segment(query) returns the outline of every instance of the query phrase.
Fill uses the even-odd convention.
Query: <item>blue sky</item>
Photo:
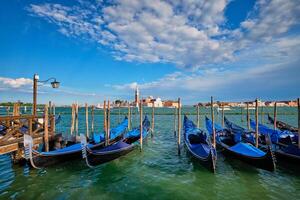
[[[166,0],[80,1],[26,1],[12,0],[10,1],[0,1],[0,70],[0,101],[15,101],[20,100],[28,102],[32,100],[32,84],[31,79],[34,73],[39,73],[41,81],[54,76],[61,82],[61,87],[55,90],[44,84],[39,87],[39,102],[43,103],[51,100],[58,104],[69,104],[74,101],[93,103],[101,102],[105,99],[121,99],[133,100],[133,90],[138,85],[143,96],[151,95],[165,99],[175,99],[180,96],[187,105],[200,101],[208,101],[212,94],[217,100],[236,101],[251,100],[257,97],[267,100],[274,99],[293,99],[299,97],[300,65],[300,5],[294,0],[234,0],[186,1],[180,0],[170,1]]]

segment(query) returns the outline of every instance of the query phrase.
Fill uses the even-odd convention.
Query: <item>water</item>
[[[155,116],[155,130],[153,138],[149,137],[141,152],[137,149],[126,156],[109,163],[90,169],[86,167],[83,161],[77,160],[40,170],[35,170],[11,165],[9,156],[0,156],[0,199],[130,199],[245,199],[300,199],[300,169],[293,165],[279,166],[275,172],[270,172],[252,167],[239,161],[223,157],[222,154],[218,154],[217,171],[213,174],[192,159],[183,147],[181,156],[177,155],[176,137],[174,137],[174,122],[173,109],[165,109],[155,110],[160,114]],[[70,108],[57,108],[56,112],[61,113],[63,117],[61,122],[57,127],[57,131],[66,134],[70,131]],[[296,108],[278,108],[278,118],[296,126],[297,122]],[[240,109],[226,111],[227,118],[241,125],[246,126],[246,116],[241,123]],[[95,130],[100,131],[103,127],[102,111],[97,110],[95,118]],[[82,134],[85,130],[85,120],[84,109],[80,109],[80,131]],[[191,119],[196,120],[196,108],[184,108],[182,112],[190,114]],[[119,120],[117,108],[112,114],[111,126],[115,126]],[[204,126],[204,114],[209,115],[209,109],[201,109],[201,126]],[[138,125],[138,117],[133,117],[133,124]],[[263,110],[272,114],[272,108]],[[150,114],[152,109],[144,109],[146,113]],[[121,113],[125,114],[128,109],[122,109]],[[215,115],[219,122],[220,115]],[[267,123],[266,116],[263,123]]]

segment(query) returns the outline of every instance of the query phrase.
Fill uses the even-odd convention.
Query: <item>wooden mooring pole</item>
[[[143,118],[143,112],[142,103],[140,100],[139,105],[140,118],[139,122],[140,120],[140,149],[142,152],[143,144],[143,122],[142,124]]]
[[[106,110],[107,112],[106,107],[106,102],[104,99],[103,110],[103,128],[105,132],[105,145],[108,145],[108,141],[107,126],[107,114]]]
[[[130,103],[128,103],[128,130],[131,130],[131,110]]]
[[[298,97],[297,101],[298,107],[298,147],[300,150],[300,100]]]
[[[94,105],[92,105],[91,110],[91,130],[92,136],[94,133],[94,111],[95,113]]]
[[[180,147],[181,143],[181,100],[182,99],[178,98],[178,114],[177,112],[178,116],[178,121],[177,119],[178,123],[178,128],[177,132],[178,140],[178,153],[180,156],[181,150],[181,145]]]
[[[108,99],[107,110],[107,130],[108,142],[108,146],[110,143],[110,102]]]
[[[120,118],[121,114],[120,108],[121,110],[120,106],[121,108],[121,103],[119,103],[118,106],[118,123],[120,123],[120,119],[121,120]]]
[[[88,105],[89,104],[85,103],[86,118],[86,137],[89,138],[89,123],[88,120],[89,122],[88,113]]]
[[[258,117],[258,99],[256,99],[255,102],[255,114],[256,126],[255,135],[256,141],[255,145],[258,149],[258,122],[259,124]]]
[[[79,118],[79,108],[78,101],[75,105],[75,130],[76,136],[79,135],[78,128],[78,126],[79,122],[78,124]]]
[[[213,101],[213,97],[211,95],[211,113],[212,125],[213,139],[213,143],[212,143],[215,148],[216,148],[216,136],[214,124],[214,110],[213,105],[214,105]]]
[[[277,122],[277,102],[275,102],[274,107],[274,130],[278,129],[277,128],[276,126]]]
[[[261,105],[261,122],[263,125],[264,121],[264,107],[265,106]]]
[[[197,103],[197,128],[200,128],[200,114],[199,107],[199,103]]]
[[[75,104],[72,104],[71,109],[71,122],[70,135],[72,136],[74,131],[75,121]]]
[[[247,127],[249,131],[250,129],[250,119],[249,106],[249,102],[246,103],[247,109]]]
[[[154,102],[152,102],[152,122],[151,126],[152,124],[151,137],[153,137],[154,127],[155,119],[154,118],[155,116],[154,115],[155,111]]]
[[[241,108],[241,122],[245,121],[243,119],[243,107],[241,106],[240,110]]]
[[[224,116],[225,118],[224,109],[224,104],[222,102],[222,127],[224,127]]]
[[[176,125],[177,111],[177,108],[178,107],[174,106],[174,136],[176,136],[176,130],[177,126]]]
[[[44,135],[45,151],[48,152],[49,150],[49,141],[48,126],[48,105],[46,104],[44,108]]]

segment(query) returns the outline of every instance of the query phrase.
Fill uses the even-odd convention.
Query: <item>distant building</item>
[[[153,96],[150,96],[145,99],[142,99],[142,103],[144,106],[151,107],[154,105],[154,107],[163,107],[163,103],[161,99],[162,98],[158,98],[154,99]]]
[[[163,104],[164,107],[178,107],[179,103],[178,105],[178,101],[166,100],[168,101],[164,101]]]

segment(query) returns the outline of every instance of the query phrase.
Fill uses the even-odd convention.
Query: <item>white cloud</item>
[[[4,77],[0,77],[0,87],[3,89],[9,89],[13,88],[17,89],[18,88],[31,87],[33,83],[32,79],[24,78],[16,78],[16,79]]]
[[[59,31],[67,36],[78,37],[91,40],[110,48],[115,59],[120,60],[144,62],[162,62],[175,63],[179,68],[197,69],[235,60],[237,52],[245,51],[263,41],[266,45],[274,39],[285,38],[282,34],[287,32],[291,27],[299,23],[300,5],[294,0],[259,0],[256,4],[255,9],[249,13],[248,19],[241,23],[241,27],[234,30],[226,29],[224,11],[230,0],[177,0],[173,1],[167,0],[115,0],[107,4],[101,2],[89,3],[80,1],[78,5],[70,6],[65,6],[58,4],[51,4],[31,5],[29,9],[31,13],[43,18],[59,26]]]

